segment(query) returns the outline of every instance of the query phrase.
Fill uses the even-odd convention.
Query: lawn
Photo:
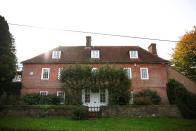
[[[110,131],[108,130],[117,131],[121,130],[124,131],[129,130],[138,131],[195,131],[196,129],[196,120],[181,119],[171,118],[104,118],[93,120],[72,120],[67,118],[59,117],[50,117],[40,118],[20,117],[1,117],[0,120],[0,130],[53,130],[68,130],[75,131],[73,130],[92,131],[96,131],[100,130],[105,131]]]

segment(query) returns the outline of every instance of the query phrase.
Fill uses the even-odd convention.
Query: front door
[[[83,89],[82,92],[82,99],[83,105],[90,107],[95,107],[106,106],[108,103],[108,92],[105,88],[105,91],[100,90],[96,91],[93,91],[89,89]]]
[[[91,92],[90,99],[89,107],[99,107],[100,105],[100,96],[99,92],[97,93],[98,92],[95,93]]]

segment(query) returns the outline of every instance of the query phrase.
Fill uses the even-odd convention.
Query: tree
[[[182,73],[189,78],[195,81],[196,81],[196,27],[194,27],[194,29],[192,31],[188,32],[186,32],[184,36],[183,35],[181,39],[177,44],[175,50],[174,48],[174,53],[172,55],[172,62],[178,71]]]
[[[13,37],[9,31],[9,27],[7,22],[4,17],[0,16],[0,95],[4,92],[7,84],[11,82],[16,72],[16,63],[15,48],[14,41]]]

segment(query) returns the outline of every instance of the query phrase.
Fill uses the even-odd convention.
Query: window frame
[[[130,74],[131,75],[127,78],[132,79],[132,69],[130,67],[126,67],[126,68],[123,69],[125,70],[129,70]],[[127,74],[127,71],[126,72]],[[128,77],[128,74],[127,75]]]
[[[90,103],[91,91],[90,89],[85,89],[84,92],[85,93],[84,98],[84,102],[86,103]],[[87,93],[88,90],[88,95]],[[88,96],[88,100],[87,98]]]
[[[41,79],[42,80],[49,80],[50,74],[50,68],[42,68]],[[48,70],[48,78],[45,78],[43,77],[44,73],[43,71],[46,70],[44,69]]]
[[[61,72],[63,69],[64,68],[58,68],[57,79],[60,80]]]
[[[53,51],[52,54],[52,59],[60,59],[61,57],[61,51]]]
[[[99,59],[100,57],[100,50],[91,50],[91,59]]]
[[[57,91],[57,97],[61,98],[60,99],[60,104],[64,104],[65,102],[65,92],[63,91]],[[63,96],[59,96],[59,93],[63,93]]]
[[[149,78],[149,73],[148,68],[140,68],[140,76],[142,80],[148,80]],[[144,77],[143,79],[142,70],[146,70],[146,72],[147,74],[146,73],[147,77],[145,79]]]
[[[100,89],[100,103],[106,103],[106,89]],[[102,100],[103,100],[103,101],[102,102]]]
[[[48,91],[40,91],[40,96],[47,96],[48,95]],[[46,95],[42,95],[42,93],[46,93]]]
[[[129,53],[130,59],[138,59],[138,51],[136,50],[130,50]],[[136,52],[136,55],[134,56],[133,57],[132,52]]]

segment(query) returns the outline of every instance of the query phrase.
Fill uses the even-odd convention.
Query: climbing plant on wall
[[[80,65],[76,65],[72,66],[66,67],[62,70],[61,75],[61,79],[63,89],[64,88],[66,95],[66,103],[69,104],[81,104],[82,96],[82,91],[80,90],[88,88],[92,90],[107,89],[108,89],[109,95],[109,104],[127,104],[129,101],[129,91],[131,82],[129,78],[127,77],[126,72],[123,68],[120,68],[112,66],[105,65],[96,70],[92,71],[92,67],[88,66]],[[123,103],[122,101],[123,98]]]

